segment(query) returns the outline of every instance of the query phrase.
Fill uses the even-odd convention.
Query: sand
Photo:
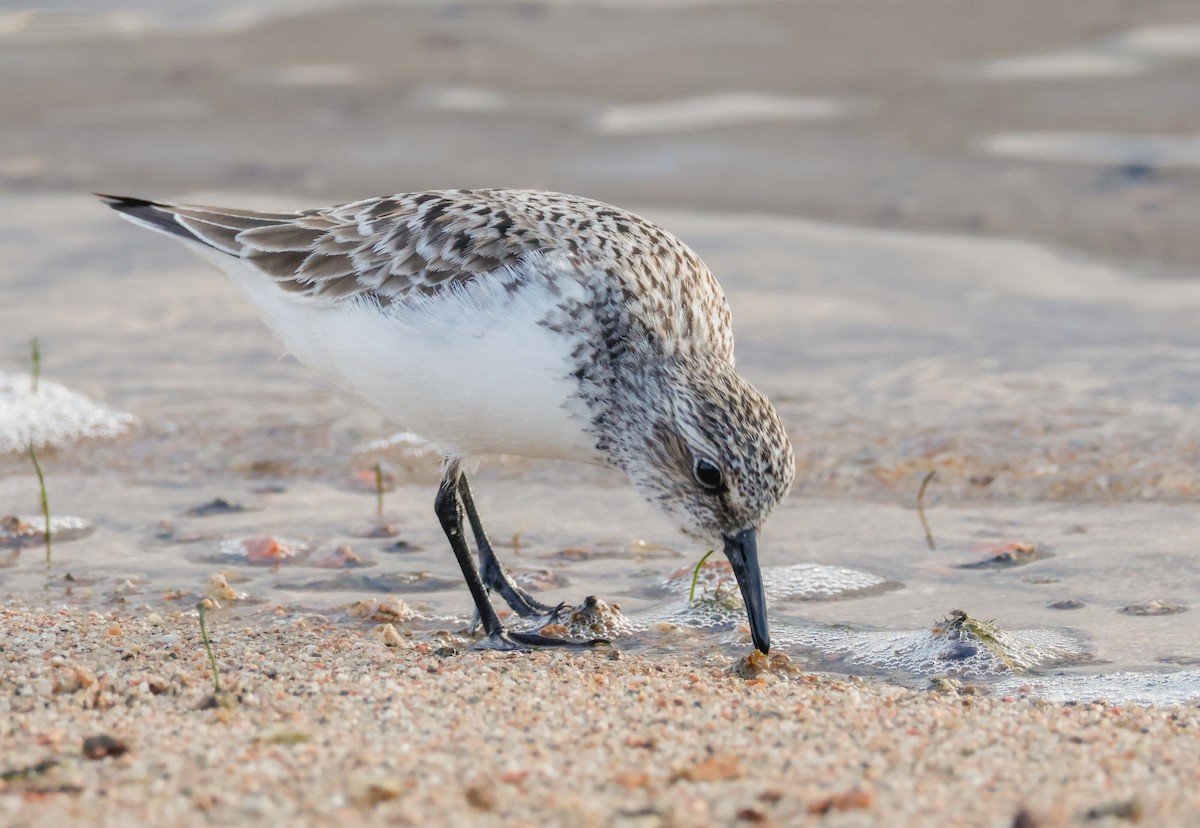
[[[1200,804],[1195,756],[1200,752],[1200,710],[1123,707],[1104,702],[1062,706],[1017,695],[985,698],[968,685],[924,692],[807,674],[780,660],[759,672],[722,657],[628,656],[614,650],[520,654],[445,651],[406,640],[391,648],[368,629],[335,629],[315,619],[259,628],[224,628],[219,615],[208,617],[228,704],[212,706],[213,687],[194,612],[164,616],[131,610],[104,613],[13,606],[4,611],[0,675],[12,692],[0,696],[0,823],[47,826],[75,820],[94,825],[331,824],[486,825],[930,825],[1190,824]]]

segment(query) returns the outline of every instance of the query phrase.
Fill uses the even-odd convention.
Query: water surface
[[[1055,682],[1044,692],[1080,695],[1124,681],[1142,699],[1147,675],[1174,673],[1172,694],[1193,686],[1188,668],[1198,660],[1195,500],[1200,490],[1200,432],[1193,414],[1200,395],[1200,285],[1084,261],[1027,243],[865,230],[769,217],[645,211],[692,243],[721,278],[733,305],[741,369],[776,400],[798,451],[798,487],[768,523],[761,545],[777,645],[817,669],[887,677],[919,685],[940,674],[977,682]],[[241,596],[222,612],[267,623],[311,613],[353,625],[348,604],[398,595],[420,614],[405,627],[419,636],[464,632],[470,602],[431,511],[438,459],[393,424],[287,359],[225,278],[171,242],[126,226],[88,198],[26,196],[5,201],[4,253],[21,277],[5,282],[0,310],[8,372],[22,370],[28,338],[40,336],[44,376],[138,419],[124,437],[73,441],[41,451],[54,512],[93,522],[94,534],[56,546],[49,572],[36,544],[9,554],[0,570],[0,589],[30,600],[149,609],[193,604],[219,572]],[[503,459],[483,465],[474,488],[500,552],[545,601],[576,604],[592,593],[622,608],[617,645],[631,649],[745,649],[740,606],[721,567],[706,569],[694,604],[683,588],[703,551],[675,534],[615,473],[570,465]],[[0,509],[36,524],[38,490],[25,454],[4,457]],[[947,625],[954,609],[996,626],[1002,647]],[[390,475],[383,521],[377,517],[369,467],[379,460]],[[269,536],[291,551],[264,564],[248,560],[247,549]],[[925,498],[932,550],[914,508],[918,485],[931,468],[939,471]]]

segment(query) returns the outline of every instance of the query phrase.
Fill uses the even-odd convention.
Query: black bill
[[[730,562],[741,592],[747,612],[753,642],[757,650],[765,653],[769,652],[770,643],[765,596],[758,559],[756,529],[750,528],[724,539],[724,551]]]

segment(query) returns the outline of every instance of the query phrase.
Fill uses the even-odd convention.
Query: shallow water
[[[383,616],[355,602],[400,596],[420,614],[399,628],[461,645],[471,605],[431,512],[438,462],[417,440],[286,358],[231,285],[175,244],[124,224],[81,192],[96,188],[269,208],[308,206],[405,187],[515,184],[584,192],[641,210],[697,247],[729,292],[743,371],[776,401],[798,451],[798,487],[769,523],[761,544],[776,645],[810,667],[924,685],[941,674],[1011,693],[1027,687],[1048,697],[1180,702],[1200,696],[1196,504],[1200,499],[1200,366],[1195,90],[1200,27],[1194,4],[1163,2],[1151,14],[1015,0],[1001,8],[912,3],[798,4],[672,0],[566,0],[548,5],[495,3],[219,2],[57,0],[33,10],[0,3],[4,111],[13,113],[0,140],[0,490],[0,558],[0,595],[143,612],[225,595],[212,623],[285,623],[299,614],[367,628]],[[590,593],[621,606],[620,623],[585,606],[569,627],[634,650],[747,650],[740,606],[719,560],[701,573],[695,603],[686,595],[699,550],[680,538],[613,473],[503,458],[483,464],[474,489],[500,553],[543,600],[577,605]],[[47,571],[36,482],[23,447],[32,436],[47,476],[56,545]],[[1051,240],[1123,257],[1122,265],[1031,242],[913,231],[932,227]],[[44,394],[27,394],[30,337],[42,339]],[[375,515],[372,463],[389,473],[383,519]],[[919,485],[936,468],[925,502],[932,549],[914,507]]]
[[[1200,285],[1087,263],[1026,243],[864,230],[776,218],[646,211],[694,245],[723,280],[734,308],[742,370],[778,401],[800,462],[797,490],[766,526],[762,549],[776,645],[810,667],[923,684],[936,675],[1060,696],[1177,700],[1200,695],[1197,602],[1195,502],[1200,492],[1200,436],[1193,412],[1200,396]],[[462,643],[470,604],[431,511],[437,458],[381,418],[287,359],[224,278],[170,242],[125,226],[89,199],[41,196],[0,200],[9,228],[0,243],[18,278],[5,282],[0,300],[6,371],[24,370],[24,347],[33,334],[41,337],[43,376],[138,418],[125,437],[71,441],[41,450],[53,514],[91,521],[94,533],[55,545],[50,571],[35,541],[0,553],[0,591],[39,602],[142,608],[194,604],[219,572],[243,598],[227,603],[212,624],[320,614],[338,623],[364,624],[344,608],[363,599],[399,596],[420,614],[401,628]],[[613,473],[568,465],[506,460],[485,464],[474,488],[501,556],[548,602],[578,604],[591,593],[621,606],[616,645],[630,649],[746,649],[741,607],[721,567],[706,567],[693,604],[685,587],[701,551],[680,538]],[[22,515],[28,537],[38,534],[38,488],[23,453],[1,459],[0,512]],[[946,625],[955,608],[998,628],[993,643]],[[383,522],[376,516],[370,464],[379,460],[390,475]],[[253,564],[244,540],[278,538],[289,551]],[[919,482],[934,467],[925,513],[936,549],[930,549],[914,506]],[[1186,611],[1134,615],[1148,600]],[[22,382],[6,404],[29,403]],[[52,236],[72,244],[28,244]]]

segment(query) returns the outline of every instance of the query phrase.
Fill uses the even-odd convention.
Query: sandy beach
[[[968,686],[921,693],[873,682],[817,677],[783,661],[757,671],[718,655],[704,659],[549,652],[521,655],[447,652],[426,644],[387,646],[371,635],[301,620],[257,628],[210,626],[228,703],[212,707],[213,685],[194,614],[149,615],[129,609],[100,614],[10,606],[2,613],[6,634],[0,670],[9,693],[1,697],[0,819],[9,825],[52,825],[85,820],[92,825],[326,824],[640,826],[774,825],[925,826],[1189,825],[1199,807],[1195,756],[1200,749],[1200,710],[1122,706],[1102,701],[1064,706],[1022,696],[983,697]]]
[[[685,2],[463,2],[59,0],[0,12],[0,412],[0,825],[468,825],[1191,826],[1200,812],[1200,528],[1200,234],[1200,9],[1193,0]],[[705,569],[695,601],[686,583],[701,554],[609,470],[491,458],[473,480],[499,552],[539,599],[575,605],[591,593],[621,607],[612,650],[501,655],[468,650],[469,599],[431,510],[438,458],[416,437],[287,358],[231,284],[171,243],[122,224],[88,192],[287,210],[425,187],[532,187],[580,193],[634,209],[692,244],[719,278],[733,310],[739,369],[774,401],[797,452],[797,487],[765,526],[761,548],[775,643],[771,662],[748,664],[743,607],[728,600],[728,572]],[[37,442],[56,534],[50,566],[41,550],[39,485],[26,449]],[[224,694],[217,698],[194,607],[207,593],[223,604],[206,615]],[[31,339],[39,339],[42,391],[32,391]],[[932,470],[923,518],[916,493]],[[387,491],[377,509],[374,464]]]

